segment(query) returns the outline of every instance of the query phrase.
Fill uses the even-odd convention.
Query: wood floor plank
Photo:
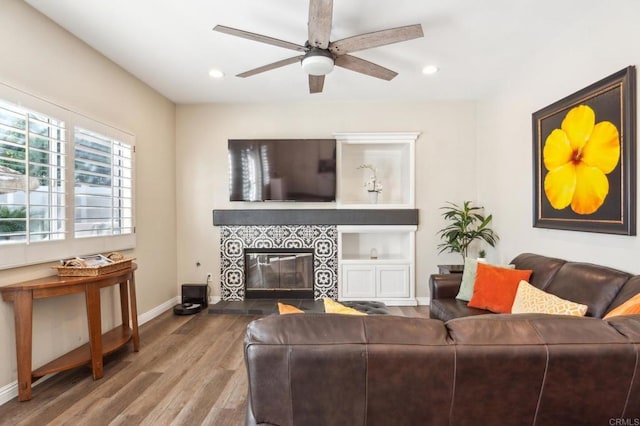
[[[173,367],[166,370],[160,379],[155,383],[154,388],[145,393],[144,397],[138,400],[123,411],[120,417],[115,419],[115,424],[125,424],[120,422],[125,418],[136,419],[138,424],[148,416],[155,416],[156,406],[160,411],[166,405],[166,401],[172,398],[174,393],[196,385],[190,384],[193,380],[197,380],[199,375],[212,368],[216,358],[225,350],[230,349],[229,344],[233,339],[244,335],[244,333],[226,333],[222,330],[227,329],[235,322],[242,321],[241,317],[227,315],[209,322],[206,327],[202,322],[201,332],[212,330],[218,334],[213,338],[203,339],[201,335],[192,331],[193,335],[183,335],[188,337],[188,343],[178,350],[173,358]],[[242,352],[240,347],[240,357]]]
[[[138,425],[142,424],[205,425],[243,425],[246,413],[247,379],[243,356],[243,342],[246,326],[259,316],[241,315],[209,314],[205,312],[190,316],[175,316],[169,310],[140,327],[141,351],[134,353],[130,345],[105,358],[105,373],[102,379],[93,382],[90,370],[84,367],[60,373],[33,388],[33,400],[25,402],[10,401],[0,407],[0,425]],[[390,307],[392,315],[428,317],[428,307]]]
[[[79,411],[72,409],[66,411],[56,418],[54,423],[63,424],[79,424],[84,423],[92,425],[107,425],[121,412],[143,394],[146,389],[150,388],[153,384],[161,375],[161,373],[147,372],[142,372],[131,379],[126,385],[122,387],[115,393],[108,397],[101,397],[99,405],[91,404],[83,410]]]
[[[232,327],[227,331],[222,333],[219,338],[209,345],[205,354],[196,361],[190,364],[189,370],[181,380],[178,386],[168,390],[167,394],[154,408],[144,420],[142,424],[154,425],[159,424],[164,424],[167,420],[177,418],[184,406],[188,404],[195,392],[197,392],[211,380],[211,376],[218,374],[218,371],[229,371],[219,367],[221,362],[225,362],[227,351],[239,352],[242,357],[241,335]],[[242,316],[233,316],[237,323]],[[231,370],[226,380],[233,374]],[[242,363],[236,363],[238,369]]]
[[[1,413],[5,407],[9,408],[13,405],[13,417],[15,421],[10,421],[11,415],[7,416],[7,424],[20,425],[42,425],[41,419],[54,419],[70,408],[78,405],[85,398],[91,398],[92,394],[103,386],[106,382],[118,377],[118,373],[128,367],[131,363],[125,362],[114,362],[114,358],[104,364],[105,378],[94,382],[91,377],[91,371],[87,368],[82,368],[59,374],[53,378],[56,382],[50,384],[51,387],[43,392],[44,398],[40,399],[41,393],[40,385],[34,389],[32,401],[20,402],[14,400],[0,407],[0,417],[3,425],[6,417]],[[33,400],[39,401],[35,404],[31,404]]]
[[[214,374],[208,377],[208,378],[199,389],[194,389],[194,391],[173,421],[173,423],[177,424],[194,425],[201,424],[210,411],[209,407],[214,405],[225,387],[233,375],[233,371],[221,369],[214,369]]]

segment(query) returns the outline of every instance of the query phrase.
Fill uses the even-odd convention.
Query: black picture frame
[[[636,66],[629,66],[532,114],[533,144],[533,227],[625,235],[636,235]],[[591,203],[581,202],[586,196],[599,191],[590,189],[602,186],[590,183],[602,178],[591,180],[593,175],[584,170],[594,170],[594,163],[587,163],[582,154],[588,150],[581,148],[574,149],[569,157],[561,156],[553,157],[553,142],[549,148],[549,163],[555,174],[547,181],[547,176],[550,172],[544,158],[545,145],[551,133],[558,128],[567,138],[569,151],[575,146],[562,125],[569,112],[580,106],[588,106],[595,114],[595,125],[607,121],[617,127],[619,138],[619,159],[614,169],[602,171],[608,181],[608,192],[599,190],[605,197]],[[567,185],[558,185],[558,177],[572,176],[576,178],[563,180]],[[563,173],[568,169],[558,170],[562,167],[575,167],[575,174]],[[595,211],[589,212],[585,205],[592,207],[601,202]],[[573,184],[574,192],[562,191],[557,188],[570,188]],[[566,158],[571,158],[565,165],[557,166]],[[568,205],[561,207],[567,200],[572,197]],[[597,158],[591,153],[591,158]]]

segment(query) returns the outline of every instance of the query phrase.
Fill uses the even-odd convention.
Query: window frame
[[[42,263],[53,262],[68,257],[121,250],[133,249],[136,245],[136,179],[135,138],[133,134],[96,120],[80,113],[19,90],[0,82],[0,100],[49,117],[64,122],[66,147],[64,201],[65,223],[63,240],[25,241],[4,244],[0,244],[0,270]],[[75,201],[74,184],[75,162],[75,131],[77,127],[105,136],[130,146],[132,151],[131,165],[132,193],[132,230],[130,234],[75,237]]]

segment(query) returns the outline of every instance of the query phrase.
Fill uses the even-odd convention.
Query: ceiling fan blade
[[[295,57],[289,58],[282,60],[269,64],[247,71],[237,75],[237,77],[241,77],[244,78],[248,77],[267,71],[285,66],[293,63],[300,62],[303,56],[297,56]]]
[[[309,75],[309,89],[311,94],[317,93],[321,93],[323,90],[323,88],[325,77],[324,75],[318,76],[313,75]]]
[[[246,31],[224,26],[220,25],[216,25],[213,29],[215,31],[247,39],[264,43],[297,51],[302,52],[306,51],[305,47],[292,43],[267,36],[262,35],[253,33]]]
[[[365,60],[349,55],[342,55],[335,58],[335,65],[357,72],[374,77],[389,81],[390,80],[397,76],[397,73],[381,66]]]
[[[308,28],[308,39],[309,45],[324,49],[328,48],[331,31],[332,19],[333,0],[310,0]]]
[[[422,28],[420,24],[413,25],[378,31],[359,35],[347,38],[330,43],[329,50],[336,55],[342,55],[353,52],[386,45],[409,40],[422,37],[424,36]]]

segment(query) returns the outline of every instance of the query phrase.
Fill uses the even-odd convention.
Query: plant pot
[[[377,204],[378,200],[378,192],[374,191],[368,191],[368,196],[370,205],[371,204]]]

